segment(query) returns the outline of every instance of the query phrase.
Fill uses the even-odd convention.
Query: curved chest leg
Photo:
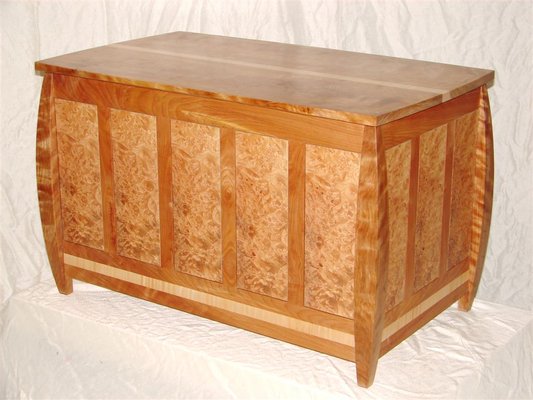
[[[365,127],[362,152],[359,189],[357,228],[357,242],[354,286],[355,290],[354,334],[355,338],[355,355],[358,386],[369,387],[373,382],[380,353],[384,320],[385,288],[388,258],[388,216],[386,170],[384,159],[384,151],[380,135],[379,129],[372,127]]]
[[[64,267],[62,241],[62,223],[61,218],[59,169],[53,98],[53,89],[52,74],[47,74],[44,79],[41,94],[38,118],[36,154],[37,184],[40,212],[44,239],[50,264],[55,281],[59,291],[64,294],[72,293],[72,278],[66,276]]]
[[[468,291],[459,301],[459,308],[466,311],[471,308],[479,285],[488,243],[492,209],[494,169],[493,136],[489,100],[486,86],[482,86],[478,115],[478,123],[475,154],[474,194],[472,212],[471,241],[469,260],[469,270]]]

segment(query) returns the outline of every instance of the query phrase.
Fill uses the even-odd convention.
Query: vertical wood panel
[[[72,293],[72,278],[66,276],[63,258],[63,239],[61,211],[60,185],[55,118],[53,74],[46,74],[43,81],[39,106],[36,147],[36,172],[39,203],[43,235],[53,276],[59,291],[64,294]]]
[[[471,236],[472,206],[474,183],[475,166],[474,161],[475,154],[476,128],[476,122],[477,112],[472,112],[456,120],[455,140],[453,162],[453,176],[452,180],[450,234],[448,249],[449,253],[448,262],[448,268],[452,267],[464,259],[469,255]]]
[[[306,148],[305,144],[295,141],[289,141],[289,236],[288,240],[289,250],[289,274],[288,278],[289,288],[288,298],[290,304],[302,306],[304,303],[304,285],[305,237],[304,233],[305,225],[305,178]]]
[[[236,173],[237,245],[238,288],[286,300],[288,295],[288,144],[286,140],[246,133],[238,132],[236,136]]]
[[[160,222],[157,159],[157,143],[156,118],[152,116],[120,110],[112,109],[110,113],[110,125],[113,147],[113,160],[117,224],[117,253],[121,255],[160,266]]]
[[[220,191],[221,186],[220,153],[220,133],[219,128],[182,121],[172,120],[171,129],[172,156],[173,198],[174,210],[175,266],[178,270],[199,277],[221,282],[222,278],[221,198]]]
[[[223,282],[225,286],[231,290],[236,288],[237,278],[236,239],[236,204],[235,171],[236,165],[235,142],[235,131],[227,128],[222,128],[220,132],[221,172],[221,220],[222,242]]]
[[[386,151],[387,173],[388,191],[390,248],[388,274],[387,283],[386,310],[390,309],[403,300],[405,292],[405,280],[407,256],[409,209],[409,197],[411,162],[411,142],[405,142]]]
[[[442,214],[444,187],[444,181],[446,146],[446,125],[422,134],[420,138],[420,154],[418,194],[415,245],[415,290],[418,290],[437,278],[439,274],[442,226]]]
[[[61,182],[61,196],[64,240],[103,250],[104,244],[100,166],[97,109],[95,105],[56,99],[55,104],[60,178]]]
[[[353,316],[353,280],[355,256],[355,236],[360,155],[356,153],[316,146],[308,145],[306,150],[305,235],[305,306],[350,318]]]
[[[174,241],[173,218],[172,195],[172,159],[171,138],[170,119],[161,117],[157,117],[157,142],[158,164],[159,197],[161,245],[161,266],[166,269],[173,269],[173,245]]]

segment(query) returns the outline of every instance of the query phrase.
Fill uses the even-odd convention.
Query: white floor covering
[[[406,341],[380,359],[375,384],[368,390],[355,385],[355,367],[352,363],[144,301],[77,282],[74,293],[68,296],[58,294],[53,283],[43,283],[12,297],[2,314],[0,340],[0,397],[25,399],[54,398],[96,398],[100,399],[161,398],[202,399],[235,398],[375,399],[422,398],[533,398],[532,381],[533,313],[477,300],[471,313],[459,312],[454,305]]]

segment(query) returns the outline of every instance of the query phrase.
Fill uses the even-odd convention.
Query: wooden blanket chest
[[[191,33],[177,32],[87,50],[37,62],[36,69],[44,72],[37,133],[37,179],[42,225],[52,271],[60,293],[71,293],[73,279],[85,281],[356,362],[358,385],[372,385],[378,358],[457,300],[464,310],[470,309],[479,282],[488,239],[492,199],[493,161],[491,121],[487,89],[494,77],[493,71],[341,51]]]

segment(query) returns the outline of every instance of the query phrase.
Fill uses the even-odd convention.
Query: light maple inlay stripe
[[[63,232],[65,240],[99,249],[104,249],[104,234],[103,219],[99,145],[97,107],[91,104],[55,99],[55,105],[60,175],[61,181],[61,199],[63,222]]]
[[[389,87],[400,88],[406,90],[410,90],[419,91],[437,94],[446,94],[446,90],[413,85],[402,84],[397,82],[386,81],[371,79],[353,77],[344,75],[321,72],[306,70],[302,68],[297,69],[280,66],[254,63],[245,61],[240,61],[217,57],[184,53],[172,51],[121,44],[113,44],[108,46],[134,51],[165,55],[170,56],[211,62],[215,64],[224,64],[255,68],[272,71],[311,76],[309,77],[328,78],[352,82],[370,84]]]
[[[390,324],[383,329],[382,340],[383,341],[405,326],[428,310],[442,299],[468,281],[468,272],[466,272],[461,275],[420,303],[414,307]]]
[[[89,260],[65,253],[63,259],[66,264],[134,284],[149,288],[221,309],[230,311],[241,315],[270,323],[349,346],[354,346],[354,339],[352,334],[340,331],[290,317],[256,307],[223,298],[203,292],[142,275]]]

